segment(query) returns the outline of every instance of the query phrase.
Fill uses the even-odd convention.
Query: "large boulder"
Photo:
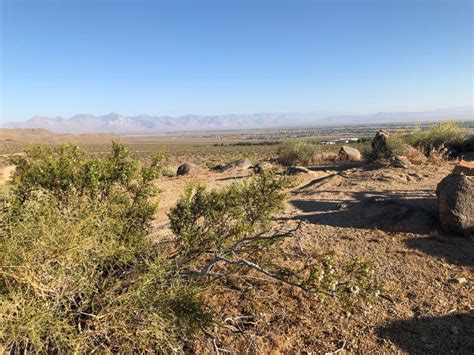
[[[457,166],[452,173],[443,179],[438,185],[436,191],[438,202],[438,212],[441,225],[446,231],[456,233],[467,235],[474,235],[474,176],[465,175],[462,171],[464,169]]]
[[[393,156],[390,161],[390,166],[398,168],[402,168],[406,169],[410,167],[411,165],[410,161],[407,157],[398,155],[394,156]]]
[[[379,130],[376,134],[372,141],[371,145],[373,150],[379,155],[382,155],[387,152],[388,148],[387,147],[387,143],[389,138],[389,134],[387,131],[383,130]]]
[[[201,171],[201,168],[194,164],[187,163],[180,165],[177,169],[176,175],[179,176],[189,175],[197,173]]]
[[[338,156],[339,160],[348,161],[360,161],[362,158],[360,151],[358,149],[347,146],[342,146],[339,151],[339,152]]]

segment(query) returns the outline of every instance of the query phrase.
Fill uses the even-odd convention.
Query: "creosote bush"
[[[301,140],[294,139],[285,141],[279,146],[278,153],[278,161],[283,165],[288,166],[300,164],[301,165],[307,165],[311,163],[317,152],[317,148],[314,144]]]
[[[0,344],[9,352],[50,352],[157,351],[167,352],[180,348],[188,335],[210,320],[197,288],[193,283],[178,277],[172,263],[157,252],[146,237],[155,209],[149,198],[155,193],[152,181],[159,175],[161,156],[142,168],[129,157],[125,147],[114,143],[111,155],[101,158],[92,158],[76,147],[69,145],[52,148],[32,148],[16,161],[17,170],[14,176],[12,193],[3,203],[0,219]]]
[[[427,156],[429,155],[433,149],[437,149],[444,145],[445,146],[450,146],[461,145],[463,141],[466,137],[466,133],[458,123],[449,121],[434,124],[426,130],[422,130],[420,126],[417,128],[406,137],[409,144],[416,148],[421,148]]]
[[[166,166],[162,169],[161,174],[164,176],[168,177],[172,177],[176,176],[176,168],[175,168],[171,166]]]
[[[267,248],[273,243],[265,243],[265,239],[241,242],[247,238],[264,231],[268,228],[271,217],[282,208],[284,196],[284,190],[292,185],[292,179],[286,176],[278,177],[271,173],[265,171],[248,182],[240,183],[235,183],[223,190],[208,190],[202,185],[189,185],[175,208],[170,211],[169,216],[172,230],[177,238],[177,245],[180,251],[180,262],[183,267],[202,267],[203,261],[209,261],[219,255],[233,254],[234,256],[250,250],[257,245],[261,248]],[[274,242],[280,240],[288,235],[284,234],[281,238],[275,238]],[[234,248],[238,243],[242,244],[236,249]]]
[[[233,276],[241,277],[250,272],[309,291],[336,297],[349,292],[349,287],[360,287],[363,295],[371,290],[373,283],[367,280],[368,264],[359,263],[340,274],[329,257],[311,258],[301,250],[295,268],[280,264],[273,248],[286,240],[292,240],[299,246],[298,228],[286,230],[272,228],[271,219],[282,207],[286,189],[293,185],[291,178],[268,173],[257,175],[248,181],[234,184],[221,190],[209,190],[200,185],[189,186],[169,216],[174,238],[169,245],[160,246],[148,236],[156,206],[151,202],[155,193],[154,182],[162,169],[162,156],[158,155],[147,165],[141,165],[130,158],[126,147],[113,143],[111,154],[101,157],[91,156],[71,144],[51,148],[37,147],[27,150],[25,156],[15,158],[16,169],[11,190],[0,207],[0,349],[14,353],[33,352],[37,353],[182,352],[193,337],[215,323],[212,308],[205,302],[203,294],[212,284]],[[338,277],[345,278],[338,284]]]

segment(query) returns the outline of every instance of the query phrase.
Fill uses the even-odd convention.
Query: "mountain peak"
[[[125,116],[114,112],[101,116],[82,114],[76,115],[67,119],[59,117],[44,117],[38,116],[24,122],[14,122],[3,124],[3,128],[44,128],[59,133],[104,133],[127,134],[153,134],[166,132],[220,130],[232,130],[270,128],[316,127],[365,124],[377,124],[383,126],[392,123],[418,123],[451,119],[458,120],[473,120],[473,112],[471,107],[448,109],[419,112],[380,112],[375,114],[361,115],[331,115],[327,113],[268,113],[246,114],[235,114],[204,116],[189,114],[177,117],[161,116],[153,116],[144,114],[135,116]]]

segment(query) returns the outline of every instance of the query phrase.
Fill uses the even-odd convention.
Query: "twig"
[[[343,345],[338,349],[332,352],[328,352],[324,354],[326,355],[333,355],[343,351],[346,345],[346,341],[343,341]]]

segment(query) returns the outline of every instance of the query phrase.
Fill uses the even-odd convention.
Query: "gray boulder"
[[[398,168],[402,168],[406,169],[410,167],[411,165],[411,164],[408,158],[404,156],[396,155],[397,156],[393,156],[390,161],[390,166]]]
[[[347,146],[342,146],[339,151],[339,152],[338,156],[339,160],[348,161],[360,161],[362,158],[360,151],[358,149]]]
[[[449,232],[457,233],[467,235],[474,235],[474,177],[469,175],[459,174],[455,172],[444,178],[437,186],[436,193],[438,200],[438,212],[441,225],[443,229]]]

